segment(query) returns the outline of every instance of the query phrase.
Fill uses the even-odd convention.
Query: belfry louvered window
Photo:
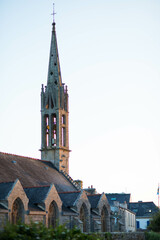
[[[52,114],[52,137],[51,142],[52,146],[56,146],[57,134],[57,123],[56,114]]]
[[[49,128],[50,130],[49,125],[49,115],[45,115],[45,144],[47,148],[49,145]]]
[[[66,147],[66,116],[64,115],[62,115],[62,130],[61,128],[62,136],[61,134],[62,142],[62,146]]]

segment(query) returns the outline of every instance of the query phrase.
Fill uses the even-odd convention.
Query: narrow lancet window
[[[65,148],[66,144],[66,128],[64,127],[62,127],[62,146],[64,146]]]
[[[45,117],[45,144],[47,148],[49,145],[49,117],[47,114]]]
[[[62,115],[62,146],[64,146],[65,148],[66,144],[66,125],[65,127],[66,121],[66,116],[64,115]]]
[[[57,204],[53,201],[50,205],[48,213],[48,226],[51,227],[51,225],[54,229],[56,227],[57,221],[58,220],[57,217],[58,215]]]
[[[56,123],[56,114],[53,114],[52,117],[52,146],[56,146],[57,133],[57,129],[55,128],[57,128]]]
[[[66,122],[65,115],[62,115],[62,124],[65,124]]]
[[[86,232],[87,231],[86,222],[87,222],[86,219],[86,213],[87,215],[86,211],[86,207],[83,203],[80,210],[80,220],[82,221],[83,225],[83,232]]]
[[[11,220],[13,224],[17,224],[18,220],[19,221],[23,222],[24,220],[24,207],[23,203],[20,198],[17,198],[14,202],[12,207],[11,218],[12,218]]]

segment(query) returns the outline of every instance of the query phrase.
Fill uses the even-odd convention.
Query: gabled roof
[[[137,217],[149,217],[153,215],[158,211],[158,207],[152,202],[144,202],[141,201],[137,202],[129,203],[129,209],[134,212],[135,212]]]
[[[35,187],[25,188],[24,190],[28,198],[31,203],[36,204],[44,202],[44,201],[46,198],[50,189],[50,186],[44,186],[40,187]]]
[[[0,200],[5,200],[8,196],[11,190],[12,190],[15,183],[14,181],[12,182],[4,182],[0,183]]]
[[[113,205],[114,201],[118,201],[120,203],[125,203],[126,201],[127,205],[127,207],[130,201],[130,194],[120,193],[107,193],[105,194],[107,198],[110,205]]]
[[[58,192],[62,192],[75,191],[77,190],[75,186],[60,172],[56,169],[54,167],[50,162],[44,161],[37,159],[26,157],[10,154],[8,154],[0,152],[0,164],[1,168],[0,175],[0,182],[12,182],[16,180],[18,178],[20,181],[23,187],[24,188],[32,186],[33,187],[44,186],[54,184]]]
[[[81,191],[78,191],[74,192],[65,192],[59,193],[59,195],[63,203],[64,207],[73,207],[75,202],[81,193]]]
[[[87,195],[88,198],[91,205],[91,207],[92,209],[97,207],[97,206],[102,195],[100,194],[97,194],[93,195]]]

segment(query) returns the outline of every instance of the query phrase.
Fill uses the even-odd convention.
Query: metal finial
[[[53,23],[55,23],[55,13],[56,15],[54,7],[55,4],[53,2],[53,13],[50,15],[53,15]]]

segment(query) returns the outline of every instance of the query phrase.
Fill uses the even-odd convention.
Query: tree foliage
[[[145,232],[145,239],[148,240],[160,240],[160,234],[155,232]]]
[[[3,227],[5,228],[0,233],[0,239],[3,240],[100,240],[105,239],[99,235],[101,234],[86,234],[81,232],[78,228],[74,228],[70,230],[66,228],[66,227],[62,225],[57,227],[54,229],[50,227],[51,228],[48,228],[41,223],[32,223],[29,225],[20,223],[15,225],[9,223]]]
[[[153,217],[153,218],[150,223],[148,227],[148,231],[149,230],[156,232],[160,232],[160,211],[158,211]]]

